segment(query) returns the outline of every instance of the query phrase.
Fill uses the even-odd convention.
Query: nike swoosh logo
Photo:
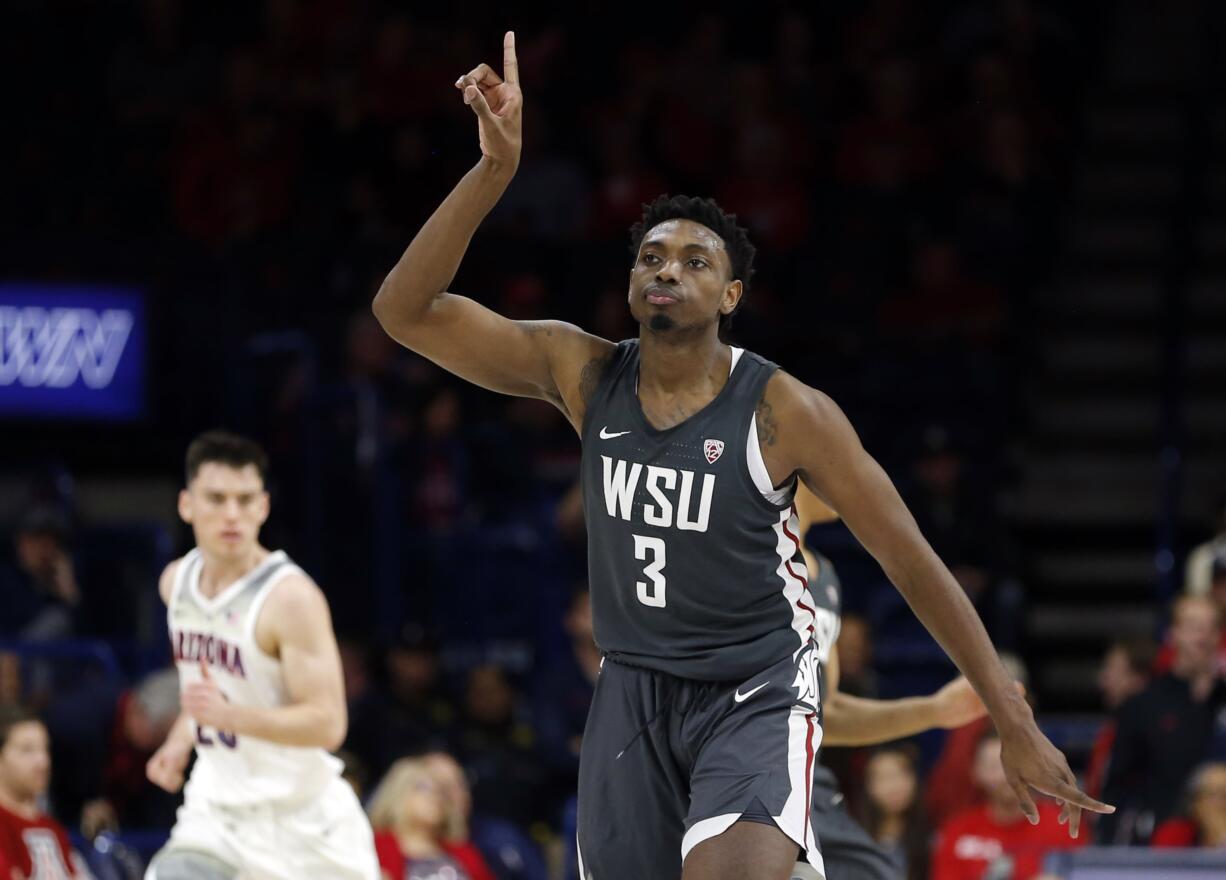
[[[601,439],[611,439],[631,433],[630,431],[612,432],[614,433],[608,432],[607,426],[601,428],[599,435]]]
[[[734,699],[736,703],[740,703],[748,699],[760,690],[768,685],[770,681],[767,681],[742,694],[738,688],[734,694]]]

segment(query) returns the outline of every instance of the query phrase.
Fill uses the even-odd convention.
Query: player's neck
[[[199,590],[205,597],[212,598],[256,568],[271,552],[258,543],[247,552],[237,557],[220,557],[201,548],[203,563],[200,576]]]
[[[645,328],[640,334],[639,390],[655,394],[673,394],[684,391],[691,391],[707,381],[718,391],[727,381],[731,359],[730,347],[705,330],[701,336],[692,336],[682,331],[658,332]]]
[[[0,784],[0,806],[12,813],[30,820],[36,819],[40,814],[36,797],[22,798],[17,797],[6,787]]]

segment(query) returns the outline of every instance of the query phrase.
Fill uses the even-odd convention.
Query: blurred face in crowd
[[[586,592],[576,594],[572,602],[565,619],[564,624],[566,631],[574,642],[590,643],[593,639],[593,634],[590,595]]]
[[[894,816],[904,813],[912,804],[916,798],[917,782],[914,769],[909,759],[902,753],[895,751],[884,751],[873,755],[868,764],[865,773],[865,785],[869,797],[885,815]]]
[[[1210,845],[1222,845],[1226,836],[1226,763],[1214,763],[1202,768],[1196,775],[1192,795],[1190,814],[1200,829],[1204,838],[1203,843]]]
[[[975,783],[985,795],[991,805],[1005,811],[1021,810],[1016,795],[1008,785],[1001,757],[1001,741],[995,737],[987,737],[978,746],[972,768],[972,777]]]
[[[1105,706],[1112,710],[1120,706],[1123,702],[1143,689],[1147,681],[1147,677],[1135,671],[1129,661],[1128,654],[1124,648],[1115,645],[1107,652],[1098,673],[1097,683],[1102,694]]]
[[[186,489],[179,495],[179,511],[183,520],[192,526],[196,542],[203,552],[217,559],[237,562],[250,555],[257,545],[259,532],[269,515],[270,500],[255,464],[237,468],[216,462],[203,463]]]
[[[49,785],[51,768],[48,733],[41,722],[33,720],[15,724],[10,730],[0,754],[0,789],[9,799],[19,802],[31,801],[43,794]]]
[[[22,570],[37,578],[45,577],[53,570],[57,561],[63,552],[59,538],[54,533],[47,531],[30,530],[18,532],[15,538],[15,549],[17,563]]]
[[[474,668],[469,674],[466,696],[466,704],[468,715],[476,721],[487,724],[500,724],[510,720],[514,707],[514,693],[502,670],[494,665],[488,664]]]
[[[402,824],[412,827],[423,827],[437,831],[441,829],[446,818],[444,797],[440,787],[431,774],[427,772],[423,766],[420,771],[413,774],[405,787],[404,800],[402,807]]]
[[[437,674],[437,661],[433,652],[424,646],[393,647],[387,654],[387,668],[391,690],[395,696],[403,700],[412,700],[428,696],[433,689]]]
[[[657,332],[698,331],[717,325],[721,312],[730,313],[741,297],[742,284],[731,279],[731,262],[722,239],[706,226],[689,220],[675,219],[660,223],[647,232],[640,246],[636,263],[631,273],[628,299],[631,312],[637,323]]]
[[[1171,628],[1171,640],[1175,653],[1174,669],[1178,674],[1189,675],[1198,674],[1210,671],[1215,667],[1220,637],[1218,610],[1214,602],[1208,598],[1196,597],[1180,599],[1176,604]]]
[[[857,616],[848,614],[844,617],[836,645],[842,677],[852,677],[863,673],[872,662],[872,649],[871,636],[867,622]]]
[[[428,755],[425,759],[429,773],[437,785],[446,803],[456,810],[466,819],[471,813],[472,805],[468,781],[459,763],[449,754],[439,752]]]

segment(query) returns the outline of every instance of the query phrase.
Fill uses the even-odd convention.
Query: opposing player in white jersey
[[[380,876],[370,826],[352,789],[340,778],[341,763],[329,753],[342,743],[348,726],[340,662],[326,599],[311,579],[282,552],[271,552],[259,543],[259,532],[269,513],[265,452],[252,440],[216,430],[199,436],[187,449],[187,487],[179,494],[179,514],[193,529],[197,547],[165,569],[158,588],[167,606],[172,649],[180,676],[182,712],[165,743],[147,763],[150,781],[171,792],[180,789],[193,748],[197,756],[170,841],[150,864],[145,880],[273,880],[323,877],[374,880]]]

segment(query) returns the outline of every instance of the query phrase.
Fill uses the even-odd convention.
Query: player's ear
[[[190,490],[183,489],[179,491],[177,506],[179,515],[185,523],[191,523],[193,511]]]
[[[270,496],[268,491],[265,490],[260,493],[259,500],[259,521],[262,526],[266,522],[270,514]]]
[[[724,315],[731,314],[736,308],[743,294],[743,286],[741,280],[733,280],[726,286],[723,297],[720,304],[720,313]]]

